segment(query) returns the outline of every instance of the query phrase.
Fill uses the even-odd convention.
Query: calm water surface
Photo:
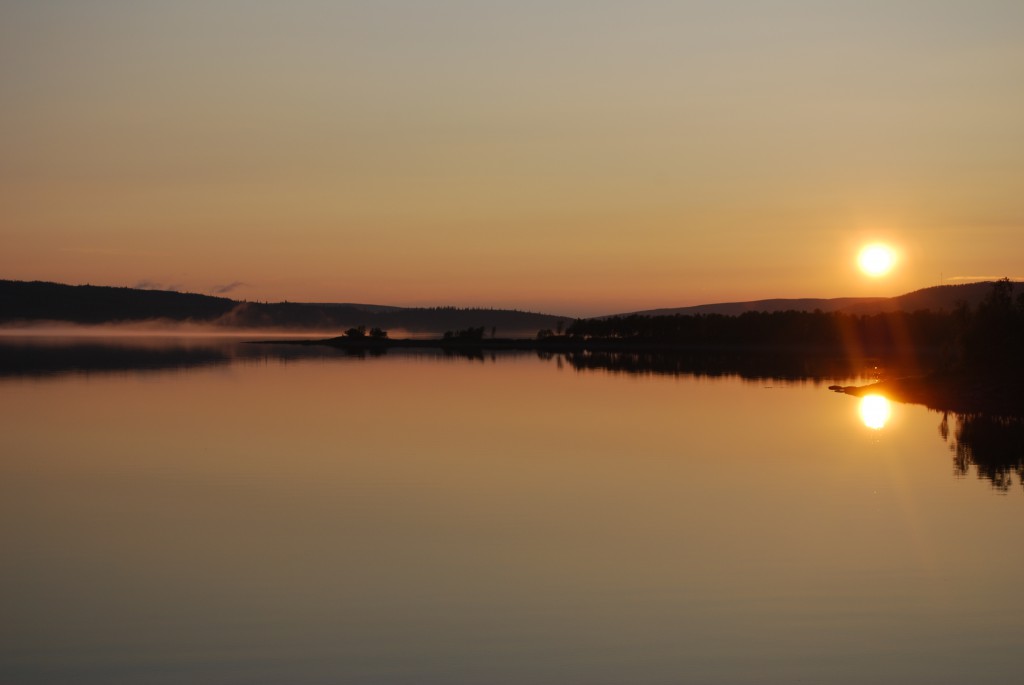
[[[1003,683],[1016,681],[1024,638],[1024,598],[1017,592],[1024,568],[1024,493],[1012,472],[996,485],[952,450],[958,421],[918,406],[894,405],[862,415],[858,399],[827,392],[829,382],[577,370],[563,360],[521,354],[474,360],[424,354],[352,359],[332,350],[156,341],[122,346],[112,354],[54,349],[0,367],[0,683],[468,683]]]

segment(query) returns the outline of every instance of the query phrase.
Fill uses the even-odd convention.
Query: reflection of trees
[[[139,344],[72,341],[48,344],[36,344],[26,341],[12,341],[0,345],[0,376],[46,376],[70,373],[89,373],[170,370],[230,363],[231,357],[222,348],[192,345],[175,345]]]
[[[819,379],[854,376],[860,373],[864,368],[840,357],[746,351],[707,351],[648,352],[600,351],[566,352],[562,358],[573,368],[579,370],[598,370],[616,373],[645,375],[737,376],[748,379]]]
[[[309,345],[249,345],[230,340],[182,338],[174,339],[125,337],[104,339],[50,338],[41,340],[12,338],[0,341],[0,378],[15,376],[57,376],[70,373],[107,373],[172,371],[240,363],[260,363],[270,360],[285,362],[311,358],[338,358],[336,349]],[[370,350],[370,356],[384,353]]]
[[[751,380],[776,379],[795,379],[814,380],[855,375],[862,372],[864,368],[855,368],[844,359],[834,357],[741,352],[650,352],[583,351],[560,354],[556,357],[575,369],[627,374],[711,377],[734,376]],[[954,454],[954,467],[958,476],[968,475],[973,466],[979,478],[988,479],[996,489],[1005,491],[1013,486],[1015,473],[1017,482],[1024,486],[1024,417],[1006,417],[977,412],[960,414],[946,412],[938,430]],[[537,352],[541,358],[550,359],[555,356],[549,352]]]
[[[499,355],[528,354],[524,351],[487,351],[478,346],[419,347],[391,349],[370,335],[359,340],[359,344],[345,347],[326,345],[311,341],[283,344],[279,342],[247,343],[227,338],[163,338],[129,337],[86,339],[76,338],[0,338],[0,377],[36,377],[57,376],[72,373],[106,373],[180,371],[195,368],[234,364],[290,363],[302,360],[333,361],[376,358],[391,354],[446,360],[496,361]]]
[[[963,476],[968,474],[972,465],[976,468],[978,477],[990,480],[995,488],[1006,492],[1013,484],[1013,474],[1017,475],[1018,482],[1024,485],[1024,419],[1017,417],[1002,417],[980,414],[966,414],[954,415],[955,428],[950,435],[949,415],[945,414],[939,428],[940,433],[954,454],[954,468],[957,475]]]

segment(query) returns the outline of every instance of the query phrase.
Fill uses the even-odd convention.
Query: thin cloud
[[[146,290],[158,290],[179,292],[182,288],[182,284],[172,284],[166,285],[162,283],[146,279],[143,279],[134,284],[131,288]]]
[[[247,283],[239,281],[235,281],[228,284],[213,286],[211,292],[214,294],[227,294],[241,287],[247,286]]]
[[[58,247],[59,252],[66,252],[82,254],[95,255],[128,256],[161,256],[166,253],[156,251],[140,250],[117,248],[93,247],[85,246]]]

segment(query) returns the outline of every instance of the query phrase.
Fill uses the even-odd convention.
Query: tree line
[[[832,350],[846,354],[879,355],[928,352],[936,356],[944,367],[1022,374],[1024,366],[1024,292],[1014,295],[1014,282],[1004,279],[995,283],[989,295],[974,308],[962,302],[952,311],[923,311],[868,314],[813,311],[748,312],[735,316],[717,314],[633,315],[577,320],[568,326],[563,337],[546,330],[539,332],[541,340],[560,336],[567,340],[632,343],[655,346],[703,348],[746,347]]]

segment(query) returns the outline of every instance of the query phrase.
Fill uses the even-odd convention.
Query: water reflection
[[[1013,486],[1015,474],[1018,483],[1024,486],[1024,421],[1019,417],[1001,417],[978,414],[955,414],[945,413],[939,426],[940,435],[946,441],[954,455],[954,472],[959,476],[967,476],[974,466],[978,478],[988,479],[997,490],[1006,492]],[[951,417],[955,428],[950,430]]]
[[[839,378],[870,378],[878,369],[875,361],[855,363],[838,358],[741,351],[634,352],[592,351],[564,353],[543,352],[421,349],[411,350],[345,350],[317,345],[247,344],[234,340],[202,338],[33,338],[0,336],[0,377],[55,377],[70,374],[97,374],[175,371],[241,364],[289,363],[304,360],[343,362],[382,356],[458,361],[489,362],[535,356],[562,369],[617,374],[688,377],[738,377],[745,380],[805,380],[815,382]],[[954,453],[954,472],[962,477],[974,468],[979,477],[989,480],[999,491],[1009,490],[1015,479],[1024,485],[1024,425],[1021,418],[1002,418],[980,413],[949,413],[944,414],[939,433]],[[871,430],[883,430],[892,418],[892,401],[878,393],[862,397],[857,408],[860,421]]]
[[[884,433],[867,434],[850,399],[797,383],[770,392],[735,379],[578,373],[527,353],[468,360],[390,351],[384,360],[348,358],[331,348],[267,347],[176,341],[180,359],[216,359],[194,370],[0,378],[0,683],[337,683],[346,684],[679,683],[1003,683],[1015,664],[1014,635],[1024,634],[1024,601],[1008,591],[1024,571],[1024,551],[1007,542],[1020,532],[1024,498],[994,498],[985,483],[950,479],[946,448],[934,433],[939,417],[918,406],[898,411]],[[986,426],[956,424],[951,416],[945,427],[974,465],[986,462]],[[52,349],[47,359],[67,369],[67,350]]]
[[[872,394],[862,397],[859,404],[859,412],[861,419],[866,426],[874,430],[879,430],[885,427],[891,417],[892,410],[890,401],[885,396]]]
[[[63,337],[0,337],[0,376],[49,376],[76,373],[176,370],[244,362],[288,361],[313,358],[323,360],[364,359],[388,355],[491,361],[514,356],[534,355],[543,360],[580,371],[602,371],[616,374],[715,377],[737,376],[749,380],[785,379],[818,381],[828,379],[869,378],[877,369],[874,361],[853,362],[836,357],[729,350],[709,350],[660,352],[585,351],[562,353],[503,350],[421,348],[417,349],[346,349],[314,344],[253,344],[220,338],[148,337],[125,337],[108,339]]]
[[[0,377],[43,377],[73,374],[173,371],[224,365],[240,362],[263,362],[271,359],[285,361],[314,357],[345,357],[334,350],[317,346],[271,345],[251,345],[224,338],[187,337],[127,336],[107,338],[59,336],[47,337],[0,337]]]
[[[118,344],[114,341],[41,339],[16,339],[0,341],[0,376],[49,376],[69,373],[112,372],[180,369],[225,364],[230,363],[232,356],[223,348],[166,342],[146,344],[139,340]]]
[[[570,367],[578,370],[601,371],[639,375],[703,376],[716,377],[736,376],[751,380],[782,379],[819,381],[825,379],[874,377],[877,370],[877,360],[867,359],[852,360],[835,356],[733,349],[712,350],[638,351],[633,352],[592,350],[565,353],[561,356]]]

